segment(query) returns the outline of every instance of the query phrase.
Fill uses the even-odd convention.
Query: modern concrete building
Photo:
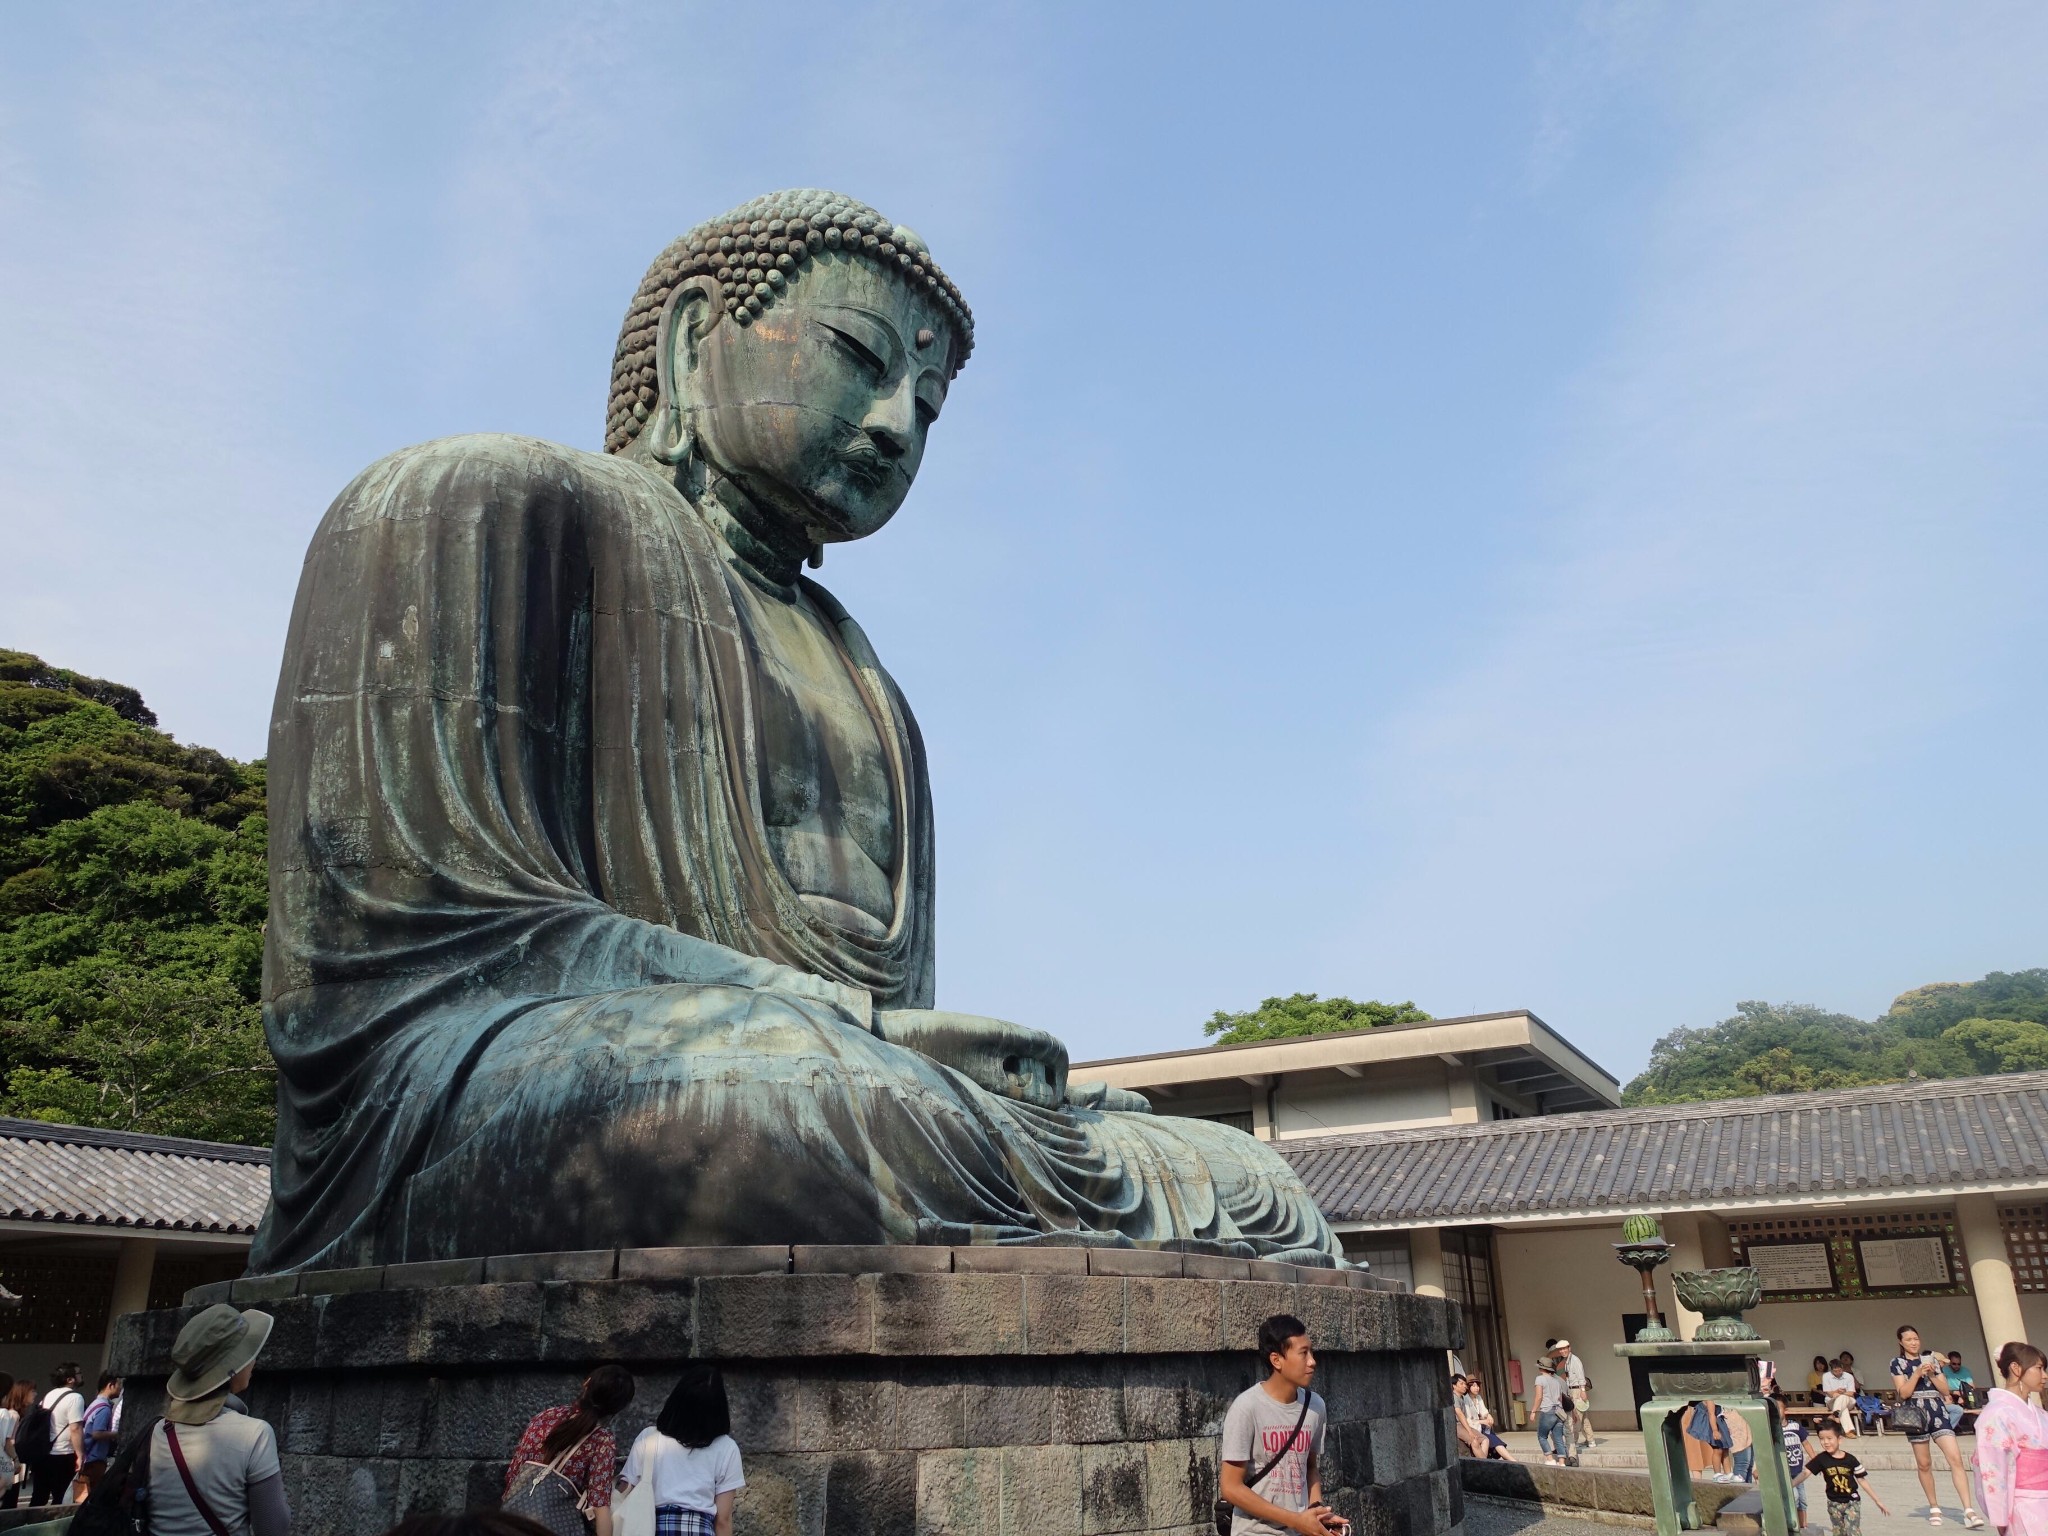
[[[188,1288],[239,1274],[269,1195],[268,1150],[0,1118],[0,1283],[23,1298],[19,1305],[0,1309],[0,1371],[42,1383],[58,1363],[76,1359],[90,1375],[103,1362],[112,1317],[146,1307],[177,1305]]]
[[[1157,1112],[1223,1121],[1268,1140],[1514,1119],[1619,1105],[1619,1083],[1531,1012],[1512,1011],[1353,1031],[1079,1063],[1071,1069],[1075,1081],[1100,1080],[1147,1095]]]

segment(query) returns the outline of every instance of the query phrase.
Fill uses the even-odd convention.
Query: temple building
[[[1157,1112],[1225,1122],[1262,1140],[1277,1141],[1336,1134],[1498,1121],[1619,1105],[1620,1083],[1532,1013],[1520,1010],[1335,1033],[1078,1063],[1072,1076],[1144,1093]]]
[[[1674,1269],[1753,1264],[1763,1270],[1765,1301],[1748,1320],[1786,1347],[1777,1362],[1790,1389],[1803,1391],[1811,1357],[1853,1352],[1860,1377],[1882,1387],[1898,1325],[1912,1322],[1932,1349],[1960,1351],[1979,1383],[1990,1382],[1989,1355],[2010,1338],[2048,1339],[2048,1072],[1622,1109],[1615,1080],[1526,1011],[1075,1065],[1074,1074],[1146,1093],[1158,1112],[1221,1119],[1277,1144],[1339,1233],[1348,1254],[1424,1292],[1458,1299],[1469,1314],[1467,1362],[1502,1400],[1524,1400],[1546,1340],[1569,1337],[1591,1372],[1596,1428],[1633,1424],[1630,1371],[1610,1350],[1642,1322],[1641,1282],[1612,1252],[1627,1215],[1658,1215],[1676,1253],[1658,1277],[1662,1309],[1687,1338],[1700,1319],[1675,1305],[1668,1277]]]
[[[147,1307],[176,1306],[191,1287],[239,1275],[268,1198],[270,1152],[264,1149],[0,1118],[0,1284],[22,1299],[0,1309],[0,1371],[45,1385],[56,1364],[76,1360],[90,1377],[104,1362],[112,1317]]]

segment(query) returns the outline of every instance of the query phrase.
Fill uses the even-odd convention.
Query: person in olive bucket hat
[[[188,1321],[173,1344],[164,1418],[152,1429],[149,1466],[151,1536],[208,1536],[220,1529],[257,1536],[289,1536],[291,1515],[284,1493],[274,1431],[267,1422],[249,1415],[236,1393],[245,1389],[273,1325],[272,1316],[257,1310],[240,1311],[225,1303],[209,1306]]]

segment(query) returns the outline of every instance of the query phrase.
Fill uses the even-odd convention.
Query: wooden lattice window
[[[2000,1216],[2008,1259],[2017,1289],[2022,1292],[2048,1293],[2048,1205],[2001,1206]]]
[[[97,1344],[107,1336],[116,1262],[112,1255],[44,1255],[12,1250],[0,1254],[0,1278],[24,1298],[21,1307],[0,1311],[0,1343]]]
[[[185,1293],[199,1286],[240,1277],[246,1268],[246,1257],[242,1254],[173,1255],[159,1248],[152,1272],[147,1306],[151,1309],[170,1308],[182,1306]]]

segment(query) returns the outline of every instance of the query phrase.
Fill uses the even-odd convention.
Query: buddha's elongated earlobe
[[[822,543],[813,542],[806,562],[810,569],[821,569],[824,562],[824,547]]]
[[[685,464],[696,449],[696,436],[683,400],[687,377],[695,368],[698,347],[707,331],[725,317],[721,307],[722,288],[715,277],[696,276],[676,285],[663,308],[656,351],[657,388],[660,405],[656,419],[648,424],[651,434],[648,451],[660,462],[678,466]]]
[[[687,463],[695,449],[695,435],[683,417],[683,408],[679,400],[670,399],[656,423],[649,423],[653,430],[650,435],[649,451],[659,462],[679,467]]]

